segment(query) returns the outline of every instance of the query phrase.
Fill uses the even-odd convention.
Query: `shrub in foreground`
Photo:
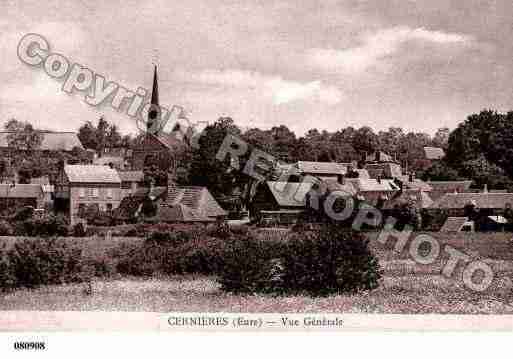
[[[282,290],[282,269],[279,261],[282,244],[271,241],[266,241],[251,237],[238,237],[232,239],[228,242],[220,260],[220,266],[218,270],[218,280],[223,290],[236,293],[269,292],[276,292]]]
[[[293,235],[287,243],[286,249],[283,253],[282,261],[284,273],[283,278],[287,290],[297,292],[307,292],[311,294],[322,295],[341,292],[354,292],[373,289],[377,287],[381,274],[377,259],[373,256],[368,247],[368,239],[358,232],[346,231],[334,225],[322,226],[321,231],[313,232],[304,232]]]
[[[368,241],[359,233],[346,231],[334,225],[325,225],[318,231],[307,231],[294,233],[284,242],[267,241],[251,238],[239,238],[231,240],[223,254],[218,279],[223,290],[234,292],[271,292],[306,293],[312,295],[327,295],[333,293],[354,292],[376,288],[381,275],[377,260],[368,249]]]
[[[82,281],[82,254],[80,249],[69,247],[63,239],[57,239],[53,238],[49,239],[32,238],[30,239],[23,239],[16,242],[13,248],[8,251],[4,257],[5,265],[8,269],[9,274],[14,282],[12,287],[18,287],[35,288],[41,285],[50,284],[58,284]]]

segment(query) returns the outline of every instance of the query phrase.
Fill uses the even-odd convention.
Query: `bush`
[[[283,289],[282,276],[282,270],[280,262],[280,244],[272,241],[264,241],[250,237],[239,237],[229,241],[225,250],[223,251],[218,272],[218,280],[223,290],[236,293],[271,292],[276,292]]]
[[[16,280],[12,272],[12,268],[9,263],[8,258],[4,250],[0,250],[0,292],[4,292],[10,289],[15,287]]]
[[[31,218],[26,220],[22,222],[22,226],[17,226],[18,235],[35,236],[41,236],[45,237],[54,236],[61,236],[63,237],[68,235],[68,224],[65,218],[61,216],[46,215],[41,218]]]
[[[223,251],[218,272],[218,280],[223,290],[238,293],[244,292],[305,293],[312,295],[324,295],[343,292],[354,292],[376,288],[381,275],[377,260],[368,249],[368,241],[359,233],[345,231],[335,225],[324,225],[317,231],[292,233],[285,241],[262,240],[250,237],[239,237],[228,241],[226,250]]]
[[[35,288],[41,285],[50,284],[58,284],[82,281],[82,261],[81,250],[76,248],[68,247],[63,239],[51,239],[47,240],[38,238],[39,239],[25,239],[17,241],[12,249],[7,252],[7,261],[10,268],[10,272],[15,280],[14,287],[20,287]]]
[[[282,261],[284,273],[283,278],[286,289],[295,292],[305,292],[315,295],[323,295],[342,292],[353,292],[377,288],[381,273],[377,260],[368,249],[368,240],[358,232],[347,231],[335,225],[327,225],[322,227],[320,231],[312,232],[305,232],[293,235],[288,242],[283,254]]]
[[[215,238],[196,238],[182,243],[175,247],[169,245],[166,249],[163,264],[163,271],[168,274],[182,274],[187,273],[204,274],[208,275],[215,274],[218,268],[224,246],[224,242]]]
[[[131,244],[124,244],[118,251],[116,255],[117,259],[116,270],[121,274],[137,276],[150,276],[160,270],[162,261],[158,250],[155,246],[151,246],[146,243],[133,243]]]
[[[4,220],[0,220],[0,236],[12,236],[14,233],[14,231],[12,227],[8,222]]]

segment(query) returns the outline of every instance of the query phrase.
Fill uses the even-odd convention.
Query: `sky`
[[[348,126],[370,126],[377,131],[397,126],[410,130],[434,133],[440,127],[454,128],[469,115],[486,108],[504,111],[513,110],[513,92],[509,83],[513,77],[513,9],[510,0],[384,0],[380,1],[356,0],[293,1],[197,0],[178,1],[158,0],[50,0],[44,1],[0,0],[0,123],[11,118],[31,122],[39,128],[76,131],[85,120],[95,121],[101,116],[118,125],[122,131],[135,133],[137,126],[132,118],[107,106],[92,106],[85,103],[83,91],[67,94],[61,90],[62,81],[48,76],[42,68],[26,65],[17,57],[17,45],[26,33],[42,34],[49,42],[50,50],[86,67],[104,77],[134,91],[139,87],[151,88],[153,63],[158,63],[160,103],[166,106],[183,105],[191,122],[212,122],[221,116],[230,116],[243,128],[286,125],[300,135],[311,128],[333,131]]]

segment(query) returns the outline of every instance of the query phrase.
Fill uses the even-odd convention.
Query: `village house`
[[[0,184],[0,212],[13,214],[20,209],[27,206],[33,207],[35,209],[44,209],[48,202],[48,196],[43,190],[43,186],[39,184],[16,184]]]
[[[449,193],[434,201],[433,205],[429,208],[443,210],[451,217],[463,217],[465,213],[464,207],[469,204],[475,204],[475,207],[491,216],[503,215],[506,209],[513,207],[513,193],[498,193],[482,192],[480,193]]]
[[[319,162],[303,161],[299,161],[294,165],[300,175],[304,177],[307,176],[312,176],[322,180],[329,179],[335,180],[339,179],[341,175],[345,175],[348,171],[348,167],[356,165],[352,163]]]
[[[116,219],[122,222],[132,222],[140,220],[144,221],[164,223],[186,223],[195,222],[204,223],[215,222],[216,220],[225,218],[227,213],[218,203],[211,194],[206,187],[196,186],[178,186],[171,181],[169,181],[168,187],[156,187],[152,186],[138,189],[132,196],[125,197],[121,202],[120,206],[115,212]]]
[[[388,179],[398,178],[403,175],[401,165],[396,161],[389,155],[381,151],[376,151],[376,152],[366,156],[365,161],[364,168],[368,173],[371,179],[385,178]]]
[[[121,200],[121,180],[116,170],[108,166],[88,165],[64,165],[64,166],[55,185],[55,198],[66,204],[62,206],[68,215],[72,225],[81,221],[81,217],[87,209],[93,207],[100,211],[109,211],[118,207]]]
[[[305,182],[268,181],[260,183],[249,207],[249,212],[251,220],[258,220],[265,223],[282,223],[286,224],[295,223],[300,216],[304,213],[307,205],[307,195],[313,186],[313,182]]]
[[[428,181],[426,182],[431,188],[430,194],[431,198],[435,201],[439,199],[445,195],[451,193],[465,193],[469,192],[469,189],[473,181],[467,180],[462,181]]]

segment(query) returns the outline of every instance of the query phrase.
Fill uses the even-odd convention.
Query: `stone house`
[[[55,185],[55,195],[57,199],[67,202],[65,209],[72,225],[81,221],[81,217],[87,209],[93,207],[100,211],[109,211],[118,207],[122,199],[121,184],[121,180],[116,170],[108,166],[88,165],[65,165]]]

